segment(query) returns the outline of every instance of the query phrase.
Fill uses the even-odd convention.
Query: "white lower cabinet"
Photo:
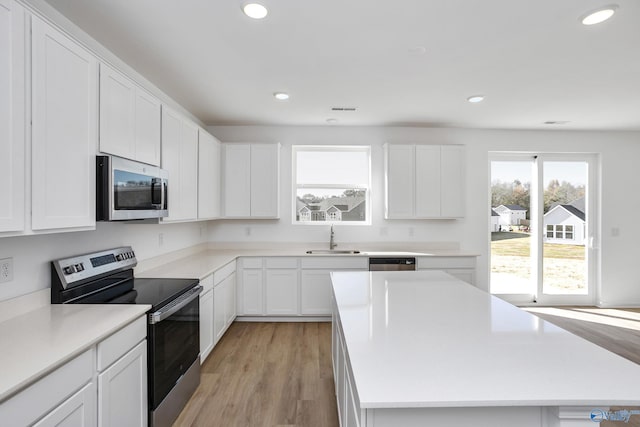
[[[294,315],[298,314],[298,273],[297,269],[266,269],[266,276],[265,286],[266,296],[266,315]]]
[[[326,315],[331,314],[331,285],[330,270],[301,270],[300,290],[301,296],[301,314],[306,315]]]
[[[241,282],[238,291],[238,314],[243,315],[264,315],[263,300],[263,269],[243,269],[240,274]]]
[[[64,402],[34,425],[34,427],[83,427],[96,426],[96,388],[94,382],[88,384]]]
[[[213,292],[214,308],[213,325],[214,345],[220,340],[228,328],[235,319],[237,311],[236,308],[236,294],[237,290],[236,283],[236,264],[233,262],[223,267],[214,273],[214,287]]]
[[[98,426],[141,427],[147,426],[147,347],[145,339],[98,376]]]
[[[213,348],[214,344],[214,301],[213,278],[212,274],[199,282],[203,286],[203,290],[199,297],[200,321],[200,362],[203,363]]]
[[[476,256],[444,256],[440,257],[416,257],[416,270],[442,270],[453,276],[473,285],[476,285]]]
[[[24,426],[29,425],[41,427],[107,427],[116,426],[147,427],[148,408],[147,397],[147,359],[146,336],[146,316],[141,316],[136,320],[56,369],[21,391],[0,403],[0,426]]]

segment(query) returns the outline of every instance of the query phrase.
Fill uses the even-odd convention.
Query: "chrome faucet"
[[[330,232],[330,237],[329,246],[330,250],[333,250],[337,245],[334,240],[335,233],[334,232],[333,225],[331,225]]]

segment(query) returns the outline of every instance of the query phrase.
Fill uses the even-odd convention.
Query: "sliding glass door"
[[[491,222],[490,226],[491,244],[491,264],[490,291],[514,303],[567,304],[593,304],[594,300],[596,255],[594,243],[597,236],[595,225],[596,176],[595,156],[578,154],[496,154],[491,157]]]

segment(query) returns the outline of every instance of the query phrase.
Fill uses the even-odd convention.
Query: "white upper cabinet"
[[[160,165],[161,106],[160,101],[135,84],[132,80],[105,64],[100,64],[100,151],[122,157],[155,165]]]
[[[464,199],[465,195],[464,176],[464,147],[457,145],[412,145],[385,144],[385,162],[386,202],[385,219],[452,218],[459,218],[464,217]]]
[[[279,144],[241,144],[229,143],[223,145],[224,155],[223,159],[224,211],[224,216],[228,218],[279,218]]]
[[[26,97],[25,74],[25,42],[24,9],[12,0],[0,0],[0,192],[4,195],[0,199],[0,232],[19,231],[24,230],[25,198],[25,101]]]
[[[205,131],[201,129],[199,130],[198,177],[198,219],[213,219],[220,218],[221,214],[220,200],[221,196],[221,144],[217,139]]]
[[[36,230],[87,227],[95,227],[95,155],[97,150],[98,122],[98,68],[96,58],[81,46],[37,17],[32,17],[32,229]]]
[[[168,196],[169,216],[162,222],[196,220],[198,213],[198,127],[193,123],[177,113],[167,108],[163,108],[162,119],[162,167],[168,171],[169,175]]]

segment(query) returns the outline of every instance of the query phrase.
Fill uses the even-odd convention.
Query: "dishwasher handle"
[[[369,258],[369,271],[414,271],[416,268],[416,261],[415,257],[386,257],[384,258]]]

